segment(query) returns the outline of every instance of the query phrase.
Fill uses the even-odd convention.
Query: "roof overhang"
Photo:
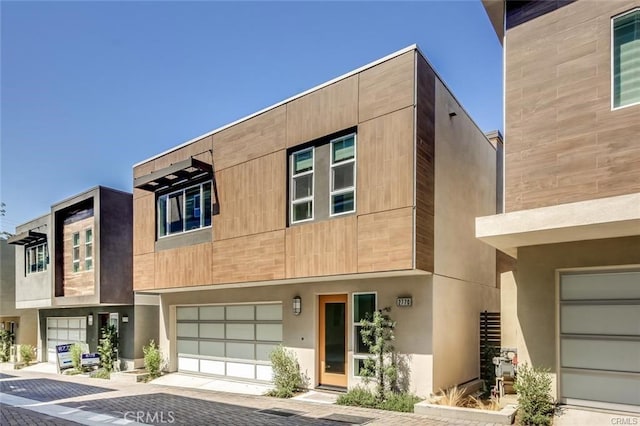
[[[482,0],[483,5],[488,16],[499,40],[501,44],[503,43],[504,31],[504,20],[505,0]]]
[[[134,187],[140,189],[153,192],[171,188],[202,177],[213,175],[213,167],[209,164],[193,158],[189,159],[172,164],[167,167],[138,178],[134,179]]]
[[[23,232],[15,235],[7,239],[8,244],[21,245],[29,245],[35,243],[41,242],[42,241],[46,241],[47,237],[47,234],[30,230],[29,231]]]
[[[640,235],[640,193],[578,202],[476,218],[476,237],[490,245],[512,256],[517,258],[517,248],[527,246]]]

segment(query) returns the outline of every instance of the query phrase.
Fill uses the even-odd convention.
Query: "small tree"
[[[33,346],[31,345],[25,344],[27,345],[21,345],[20,348],[20,355],[23,362],[27,365],[33,360],[34,354],[35,351]]]
[[[164,362],[163,356],[159,349],[154,340],[151,340],[148,346],[143,346],[144,362],[145,368],[149,374],[150,378],[155,378],[159,377],[163,366]]]
[[[81,364],[83,349],[81,345],[77,343],[75,343],[71,348],[71,357],[73,366],[75,370],[80,371],[81,371],[82,367]]]
[[[108,325],[101,330],[102,338],[98,347],[98,351],[100,358],[101,367],[110,373],[113,369],[113,365],[117,358],[117,353],[118,337],[116,327],[113,325]]]
[[[398,371],[395,350],[393,342],[395,340],[394,331],[396,324],[389,316],[390,308],[388,307],[375,311],[372,318],[368,315],[361,322],[362,328],[360,332],[364,343],[368,348],[373,357],[365,360],[363,369],[361,369],[360,374],[367,381],[374,377],[377,383],[376,390],[376,397],[379,402],[383,401],[387,389],[397,394],[398,390],[397,382],[398,380]]]
[[[0,332],[0,362],[6,362],[10,359],[11,347],[13,344],[13,335],[9,330],[2,329]]]
[[[533,368],[527,364],[523,364],[519,366],[514,386],[518,396],[518,412],[521,423],[525,425],[550,425],[554,409],[554,404],[551,392],[552,379],[547,369]]]
[[[281,346],[277,346],[270,354],[270,360],[272,365],[275,390],[269,394],[281,398],[290,398],[299,390],[303,387],[304,382],[297,359],[293,353]]]

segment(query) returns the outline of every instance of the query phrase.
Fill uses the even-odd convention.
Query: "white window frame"
[[[363,377],[355,374],[356,364],[357,360],[365,360],[371,358],[371,354],[365,354],[357,352],[357,344],[358,340],[357,331],[357,327],[362,326],[362,322],[354,320],[355,308],[355,298],[359,295],[368,295],[373,294],[375,297],[375,303],[374,312],[378,310],[378,293],[375,291],[365,291],[363,292],[353,292],[351,298],[351,312],[350,316],[351,328],[353,334],[352,339],[352,361],[351,376],[355,378]]]
[[[289,207],[290,215],[290,224],[296,224],[306,222],[313,221],[315,217],[315,210],[314,206],[315,202],[315,161],[316,157],[315,152],[315,147],[310,147],[290,153],[290,181],[289,179],[290,197]],[[294,186],[294,179],[300,177],[306,176],[307,175],[311,175],[311,196],[304,197],[299,199],[294,199],[295,195]],[[312,151],[312,166],[311,170],[302,172],[296,174],[294,171],[294,159],[296,155],[308,151]],[[294,220],[294,205],[310,202],[311,202],[311,217],[306,219],[298,220]]]
[[[72,234],[72,272],[75,273],[80,272],[80,232],[76,232]],[[75,253],[78,248],[78,254],[77,259]],[[77,237],[77,244],[76,241],[76,235]]]
[[[93,261],[93,251],[94,247],[93,242],[93,228],[89,228],[85,229],[85,270],[92,270],[94,266]],[[91,251],[92,255],[88,256],[86,255],[88,246],[89,247],[91,247]],[[91,240],[87,242],[87,235],[89,235],[89,231],[91,236]],[[87,262],[87,261],[91,261],[91,267],[88,267]]]
[[[615,104],[615,86],[614,82],[615,78],[614,72],[615,50],[615,39],[614,35],[615,25],[615,21],[625,16],[636,12],[640,13],[640,6],[630,10],[616,15],[611,18],[610,42],[610,68],[611,90],[610,94],[611,102],[611,110],[613,111],[633,106],[640,105],[640,101],[629,104],[623,105],[616,107]]]
[[[213,195],[213,184],[211,179],[194,185],[188,186],[178,190],[160,195],[156,203],[156,226],[158,239],[163,238],[171,237],[188,233],[195,232],[212,227],[213,220],[211,220],[211,224],[204,226],[205,214],[205,209],[203,204],[205,199],[203,189],[204,186],[208,183],[210,184],[211,198]],[[200,199],[200,227],[195,229],[184,230],[186,217],[186,191],[196,187],[200,187],[200,193],[198,196]],[[169,213],[169,200],[172,195],[178,194],[179,193],[183,194],[182,216],[183,224],[183,231],[179,232],[169,233],[170,214]],[[165,221],[165,235],[160,235],[158,223],[158,204],[161,197],[165,197],[165,212],[166,216]]]
[[[28,275],[46,271],[48,266],[48,250],[47,241],[42,243],[38,244],[25,248],[25,275]],[[42,270],[38,270],[38,252],[40,248],[42,248],[44,260]],[[31,267],[32,263],[36,265],[36,270],[31,272]]]
[[[357,161],[356,163],[357,155],[357,136],[356,131],[338,138],[332,139],[329,147],[330,151],[329,186],[329,217],[334,217],[354,213],[356,210],[356,201]],[[353,186],[345,188],[333,191],[334,169],[335,168],[351,163],[353,164]],[[354,154],[353,158],[348,160],[337,163],[334,163],[334,154],[333,145],[341,141],[353,137],[354,143]],[[343,194],[349,193],[353,191],[353,210],[337,213],[333,213],[333,196]]]

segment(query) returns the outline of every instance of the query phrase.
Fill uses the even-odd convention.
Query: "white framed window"
[[[330,216],[335,216],[354,212],[355,210],[356,154],[356,134],[354,133],[335,139],[331,140],[330,145],[331,158],[330,173]]]
[[[91,228],[85,230],[85,270],[89,270],[93,269],[93,233]]]
[[[640,104],[640,7],[612,18],[612,57],[611,62],[612,74],[612,109],[620,108]]]
[[[298,223],[314,219],[314,210],[313,206],[314,202],[314,148],[312,147],[295,152],[291,155],[290,176],[290,223]]]
[[[48,262],[48,252],[47,243],[45,242],[40,244],[26,248],[26,258],[25,260],[26,272],[27,276],[29,274],[46,271]]]
[[[211,226],[212,209],[211,204],[211,190],[212,182],[208,181],[166,194],[159,196],[157,200],[157,215],[158,237],[162,237],[192,231]]]
[[[362,328],[362,320],[367,319],[371,320],[375,311],[377,310],[377,294],[374,292],[369,292],[365,293],[353,293],[352,305],[353,337],[353,376],[360,376],[360,371],[364,365],[364,361],[371,356],[367,347],[364,343],[360,331]]]
[[[72,272],[80,272],[80,233],[78,232],[72,235]]]

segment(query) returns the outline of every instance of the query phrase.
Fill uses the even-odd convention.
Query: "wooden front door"
[[[319,296],[319,351],[320,355],[319,359],[320,365],[319,384],[342,387],[347,387],[347,323],[346,318],[347,295],[343,294],[341,295],[325,295]]]

